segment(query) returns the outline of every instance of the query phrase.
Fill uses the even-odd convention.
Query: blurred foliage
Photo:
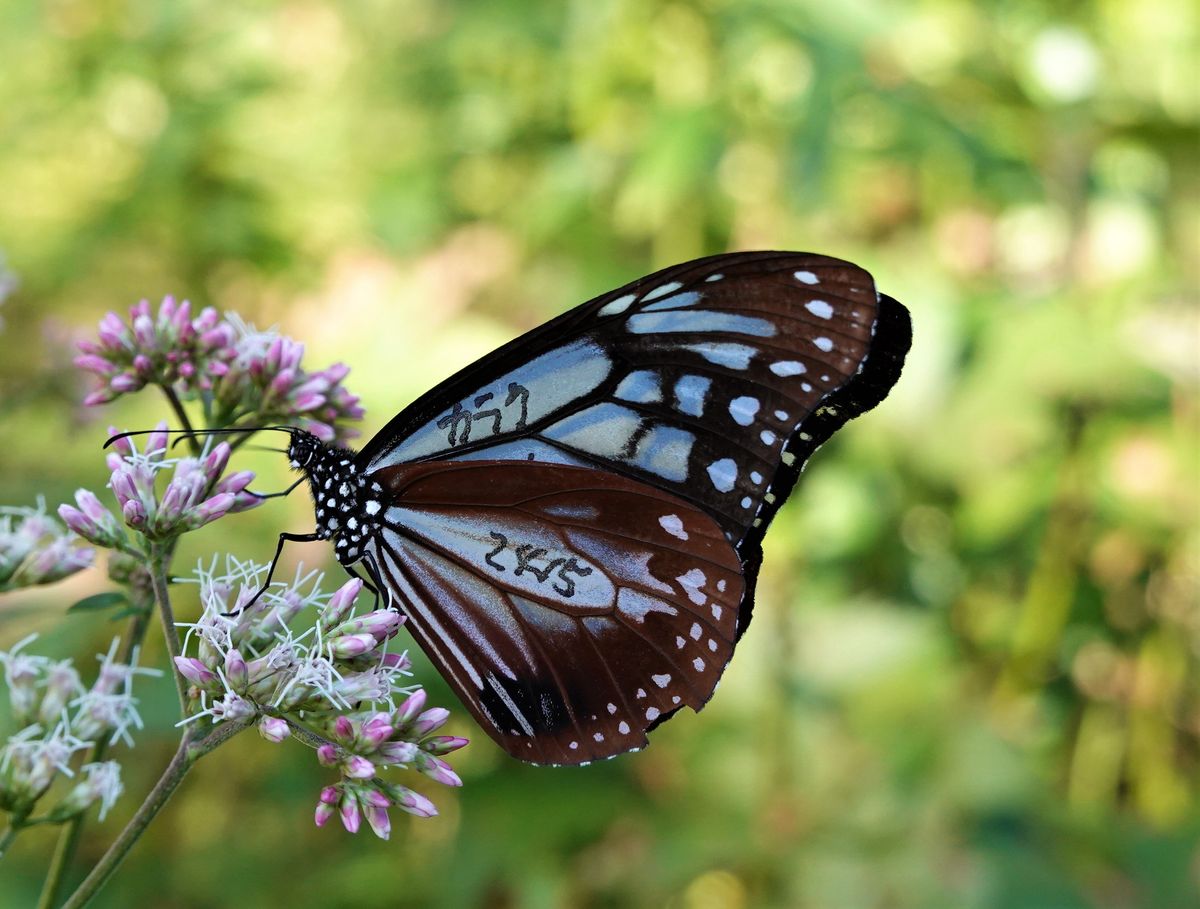
[[[98,446],[108,422],[144,428],[162,412],[148,396],[84,414],[69,347],[105,310],[171,292],[240,313],[309,341],[313,364],[346,359],[374,430],[416,394],[496,344],[582,300],[670,262],[733,248],[805,248],[858,260],[913,311],[917,340],[893,396],[820,453],[769,537],[757,616],[712,705],[661,728],[648,751],[582,770],[529,769],[503,757],[460,713],[454,730],[477,739],[458,762],[466,787],[439,797],[442,818],[399,825],[389,844],[310,825],[321,772],[304,748],[241,740],[202,764],[96,905],[835,907],[1179,907],[1200,905],[1200,443],[1200,383],[1197,7],[1182,0],[1048,3],[587,0],[564,3],[375,0],[233,3],[5,0],[0,16],[0,246],[21,286],[5,304],[0,365],[0,502],[65,501],[76,486],[103,482]],[[36,630],[66,654],[101,646],[116,626],[62,610],[105,584],[98,572],[0,606],[0,643]],[[278,529],[307,529],[312,514],[297,496],[197,534],[191,559],[218,545],[265,560]],[[170,752],[173,698],[167,684],[145,704],[149,724],[124,802],[87,840],[84,857],[99,855]],[[31,904],[52,837],[30,832],[0,869],[0,904]],[[245,462],[282,487],[282,458],[250,452]],[[427,662],[417,676],[450,702]],[[327,561],[318,545],[291,554]]]

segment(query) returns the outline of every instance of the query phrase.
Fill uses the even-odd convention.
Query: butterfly
[[[359,451],[326,445],[308,433],[291,429],[288,457],[312,491],[317,529],[311,534],[281,534],[276,559],[286,541],[333,540],[337,559],[405,614],[409,632],[485,731],[511,756],[534,763],[581,764],[645,747],[648,732],[686,706],[698,711],[707,703],[750,620],[763,536],[810,455],[846,421],[880,403],[898,379],[911,339],[910,315],[898,301],[877,292],[870,274],[847,261],[804,252],[744,252],[703,258],[659,271],[572,309],[466,367],[413,402]]]

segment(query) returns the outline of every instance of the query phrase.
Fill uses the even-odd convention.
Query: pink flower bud
[[[118,499],[118,504],[122,506],[131,501],[140,501],[140,496],[135,476],[128,465],[122,464],[112,475],[109,486]]]
[[[308,393],[298,397],[293,401],[291,406],[294,411],[299,412],[311,411],[317,409],[325,403],[326,399],[323,395],[312,393]]]
[[[147,515],[144,506],[138,501],[127,501],[122,508],[123,515],[126,524],[135,529],[139,529],[145,525],[147,520]]]
[[[423,710],[426,700],[426,694],[423,689],[419,689],[404,701],[395,713],[394,725],[400,727],[410,723]]]
[[[386,713],[377,713],[370,717],[362,726],[359,737],[363,743],[373,748],[390,738],[395,731],[390,722],[390,716]]]
[[[385,840],[389,839],[391,827],[386,807],[382,807],[374,805],[367,805],[364,810],[364,814],[373,833],[379,838]]]
[[[466,746],[470,742],[466,738],[454,736],[436,736],[423,740],[420,748],[433,755],[445,755]]]
[[[220,493],[201,503],[192,511],[188,524],[190,529],[198,528],[225,515],[233,505],[235,497],[227,493]]]
[[[406,765],[412,763],[417,757],[419,750],[418,746],[410,741],[396,741],[386,742],[377,748],[377,754],[386,765]]]
[[[448,709],[436,707],[428,710],[421,714],[413,725],[413,736],[422,737],[439,728],[447,721],[450,715]]]
[[[387,609],[373,611],[346,621],[336,628],[331,630],[331,635],[363,633],[370,634],[379,642],[395,634],[401,626],[403,619],[395,610]]]
[[[109,383],[109,387],[115,392],[120,393],[126,393],[138,390],[143,387],[145,383],[137,377],[124,373],[113,376]]]
[[[258,725],[259,733],[266,740],[276,744],[280,743],[290,735],[290,728],[284,719],[276,717],[263,716]],[[318,826],[322,822],[318,821]]]
[[[332,817],[336,810],[340,795],[336,787],[328,786],[321,790],[314,818],[316,826],[321,827]]]
[[[111,375],[117,371],[116,365],[100,356],[92,354],[75,357],[74,362],[79,368],[97,373],[103,376]]]
[[[457,787],[462,785],[461,780],[448,763],[427,754],[420,754],[417,759],[416,768],[419,772],[444,785]]]
[[[141,313],[136,316],[133,320],[132,325],[134,336],[138,344],[144,348],[154,348],[156,345],[155,329],[153,321],[147,314]]]
[[[181,675],[190,682],[202,687],[208,687],[214,685],[219,681],[218,676],[207,667],[203,662],[196,658],[179,656],[174,658],[174,662]]]
[[[215,482],[224,471],[228,463],[231,451],[230,445],[222,440],[204,460],[202,468],[210,483]]]
[[[336,659],[348,659],[370,651],[377,646],[377,641],[373,635],[366,633],[342,635],[332,639],[328,643],[330,654]]]
[[[325,743],[317,748],[317,756],[320,764],[324,766],[333,766],[337,764],[339,752],[335,745]]]
[[[361,817],[357,801],[353,794],[347,792],[342,797],[339,808],[339,813],[343,824],[346,830],[351,833],[357,833],[361,822]]]
[[[374,763],[361,755],[348,755],[344,760],[342,765],[344,775],[352,779],[370,779],[375,775],[376,771]]]
[[[322,618],[327,626],[331,626],[340,621],[353,605],[363,586],[363,582],[359,579],[352,579],[343,585],[333,594],[323,610]]]
[[[215,488],[215,492],[235,494],[242,492],[253,480],[256,475],[251,471],[240,471],[228,475],[221,479]],[[259,498],[255,495],[254,499]]]
[[[148,453],[160,452],[165,453],[167,449],[169,438],[167,431],[168,426],[166,421],[162,420],[157,423],[153,431],[147,436],[145,451]]]
[[[224,667],[225,675],[230,688],[235,691],[244,692],[248,686],[249,678],[247,663],[237,648],[232,648],[225,654]]]
[[[59,516],[71,531],[84,538],[99,545],[103,545],[104,536],[98,526],[79,510],[71,506],[63,504],[56,509]]]
[[[353,738],[355,733],[353,721],[348,717],[343,715],[337,717],[334,723],[334,730],[336,735],[341,739],[348,742]]]
[[[429,799],[419,793],[401,786],[390,787],[390,792],[394,793],[393,797],[395,805],[408,813],[420,817],[435,817],[438,813],[436,807]]]

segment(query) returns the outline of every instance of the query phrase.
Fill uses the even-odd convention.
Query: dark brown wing
[[[484,728],[510,755],[536,763],[579,764],[644,746],[647,731],[684,704],[698,711],[708,700],[732,654],[743,587],[740,560],[718,524],[703,511],[674,496],[615,473],[521,461],[467,461],[402,465],[379,470],[374,477],[386,488],[385,519],[366,551],[366,561],[382,588],[395,593],[412,634]]]

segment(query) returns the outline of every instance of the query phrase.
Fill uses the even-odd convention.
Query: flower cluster
[[[144,453],[139,453],[129,438],[118,440],[106,460],[112,474],[108,485],[116,497],[120,517],[114,514],[89,490],[81,489],[76,492],[76,506],[59,506],[59,515],[71,530],[94,544],[130,553],[138,552],[121,523],[151,540],[165,540],[208,523],[228,513],[247,510],[260,504],[264,499],[246,490],[255,475],[246,470],[224,475],[232,449],[227,442],[218,443],[203,457],[166,458],[167,436],[164,423],[160,423],[158,429],[149,435]],[[160,496],[156,489],[157,476],[169,470],[172,475]]]
[[[345,440],[357,433],[339,424],[364,415],[358,399],[341,384],[350,370],[341,363],[313,373],[302,368],[303,345],[274,331],[259,331],[234,316],[221,317],[211,306],[192,318],[190,304],[166,297],[155,314],[145,299],[131,308],[128,322],[111,311],[100,321],[98,341],[80,341],[81,354],[74,363],[101,378],[101,386],[85,398],[85,405],[101,404],[149,385],[158,385],[189,398],[204,392],[210,425],[224,427],[241,422],[257,425],[278,422],[297,425],[326,441]]]
[[[99,342],[81,341],[79,347],[82,353],[75,361],[76,365],[99,376],[104,384],[84,399],[87,406],[105,403],[125,393],[136,391],[150,384],[177,386],[184,392],[211,389],[214,381],[227,372],[227,363],[233,356],[234,332],[232,326],[221,318],[215,309],[207,306],[193,319],[189,301],[178,303],[169,295],[162,302],[156,315],[147,300],[143,300],[132,306],[128,324],[111,311],[99,323]]]
[[[132,688],[133,677],[138,674],[159,675],[157,670],[141,668],[115,660],[116,640],[108,653],[98,657],[102,665],[94,685],[86,689],[70,660],[57,661],[22,651],[35,637],[31,636],[0,655],[14,722],[18,729],[0,749],[0,809],[27,815],[60,776],[74,779],[73,757],[104,740],[111,744],[119,740],[132,744],[129,729],[142,726]],[[83,777],[42,817],[49,821],[65,821],[99,801],[102,818],[121,793],[120,766],[114,761],[88,763],[79,768]]]
[[[0,508],[0,591],[52,583],[92,565],[95,553],[93,549],[78,546],[79,539],[52,518],[45,514],[43,505],[36,508]]]
[[[363,711],[336,717],[331,726],[331,742],[318,747],[318,758],[323,765],[339,768],[342,779],[338,784],[325,787],[320,795],[314,819],[320,827],[337,811],[347,831],[357,832],[363,815],[376,835],[386,839],[390,831],[387,809],[393,806],[421,818],[436,815],[436,807],[426,797],[404,786],[379,779],[376,775],[380,767],[395,766],[411,768],[444,785],[461,786],[461,779],[441,756],[467,745],[468,739],[454,736],[432,735],[448,720],[449,712],[443,708],[424,709],[426,697],[424,690],[417,690],[398,707],[388,711]]]
[[[308,372],[301,365],[305,345],[272,331],[261,331],[234,319],[237,330],[236,352],[229,364],[229,371],[215,391],[220,425],[229,425],[241,415],[252,414],[262,423],[295,423],[324,441],[345,440],[358,434],[356,430],[338,426],[343,421],[360,419],[364,412],[357,398],[341,384],[350,369],[340,362],[317,372]]]
[[[441,757],[467,744],[466,738],[434,735],[450,714],[442,708],[425,709],[425,694],[402,684],[410,666],[405,654],[389,653],[386,646],[402,625],[401,616],[389,609],[356,610],[363,582],[351,579],[331,595],[321,594],[319,576],[299,576],[290,584],[275,584],[252,604],[265,568],[229,558],[223,576],[201,567],[197,573],[204,614],[189,626],[184,647],[196,655],[176,657],[176,666],[189,683],[188,692],[196,707],[192,718],[207,716],[214,722],[256,718],[261,736],[277,743],[296,730],[299,737],[316,744],[318,761],[339,771],[340,781],[322,791],[315,818],[320,825],[337,811],[347,829],[356,832],[364,813],[373,832],[385,839],[390,829],[386,810],[392,806],[424,818],[437,813],[430,800],[400,784],[380,780],[376,774],[384,767],[411,769],[445,785],[460,786],[459,778]],[[299,614],[309,608],[316,613],[300,630]]]

